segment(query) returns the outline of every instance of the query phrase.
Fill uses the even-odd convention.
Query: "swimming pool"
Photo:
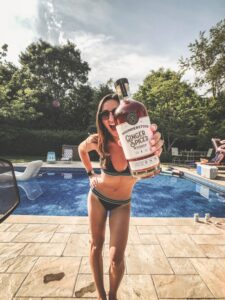
[[[216,192],[203,185],[197,184],[189,180],[165,174],[161,174],[151,179],[146,179],[138,181],[133,191],[132,202],[132,216],[143,217],[192,217],[194,213],[199,213],[202,218],[205,213],[209,213],[213,216],[218,217],[225,217],[225,194]],[[87,216],[86,200],[89,189],[89,181],[83,169],[71,170],[50,170],[42,171],[39,177],[36,179],[24,182],[19,182],[19,190],[21,198],[21,202],[18,208],[14,212],[14,214],[39,215],[79,216]]]

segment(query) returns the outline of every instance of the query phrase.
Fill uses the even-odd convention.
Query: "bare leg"
[[[127,242],[129,230],[130,210],[130,204],[124,205],[112,210],[109,218],[110,234],[110,270],[109,268],[110,283],[109,300],[116,300],[117,291],[120,283],[123,277],[125,268],[124,254]]]
[[[99,300],[106,300],[106,293],[104,288],[103,275],[103,269],[102,250],[104,242],[105,236],[105,229],[107,214],[104,208],[95,195],[89,192],[88,199],[88,209],[89,223],[91,234],[91,239],[90,244],[91,242],[90,253],[90,263],[94,279],[98,294]]]

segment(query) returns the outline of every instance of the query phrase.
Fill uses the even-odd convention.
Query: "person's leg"
[[[90,248],[90,263],[94,279],[98,294],[100,300],[106,300],[106,293],[104,288],[103,275],[103,269],[102,250],[104,242],[105,236],[105,228],[107,215],[106,211],[102,205],[96,197],[96,196],[89,192],[88,199],[88,211],[90,231],[91,235]]]
[[[128,236],[129,231],[130,209],[130,202],[129,204],[123,205],[119,207],[112,210],[109,218],[110,234],[110,243],[109,248],[110,264],[109,273],[110,281],[109,300],[117,300],[116,296],[118,288],[124,274],[125,267],[124,254],[126,247]]]

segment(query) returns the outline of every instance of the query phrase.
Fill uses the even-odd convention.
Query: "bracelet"
[[[95,175],[94,174],[93,168],[91,171],[87,172],[88,177],[93,176],[91,175]]]

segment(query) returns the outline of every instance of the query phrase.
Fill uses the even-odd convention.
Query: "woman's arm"
[[[97,153],[98,151],[98,145],[97,141],[98,137],[97,134],[89,136],[86,140],[85,140],[79,144],[78,149],[79,155],[82,162],[88,174],[90,174],[90,172],[93,172],[93,168],[91,162],[89,154],[89,152],[95,150]]]

